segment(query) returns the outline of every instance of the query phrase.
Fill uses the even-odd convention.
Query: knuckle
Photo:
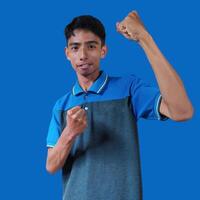
[[[74,120],[76,120],[76,115],[73,115],[70,117]]]

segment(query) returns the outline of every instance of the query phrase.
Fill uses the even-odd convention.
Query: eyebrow
[[[82,43],[76,42],[73,42],[69,43],[69,46],[80,45]],[[84,43],[88,44],[99,44],[99,42],[95,41],[88,41]]]

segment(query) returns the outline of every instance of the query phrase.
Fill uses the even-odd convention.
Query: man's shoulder
[[[131,75],[126,75],[114,76],[110,75],[112,76],[109,76],[111,82],[115,83],[124,84],[129,84],[127,83],[132,84],[133,82],[137,82],[138,80],[142,80],[134,74],[129,74]]]
[[[62,96],[58,98],[54,106],[54,110],[64,110],[65,106],[67,103],[71,95],[71,91],[68,92]]]

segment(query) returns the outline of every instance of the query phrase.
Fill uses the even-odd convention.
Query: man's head
[[[71,23],[66,26],[65,31],[66,42],[67,44],[65,50],[66,55],[68,59],[71,63],[78,76],[79,75],[84,76],[94,75],[98,73],[99,67],[100,59],[105,57],[107,50],[105,43],[105,30],[103,24],[96,18],[92,16],[88,15],[85,15],[74,18]]]
[[[106,39],[105,29],[101,21],[94,17],[90,15],[83,15],[74,18],[71,23],[70,23],[66,26],[64,31],[67,44],[69,39],[72,36],[74,36],[74,31],[77,29],[81,29],[86,30],[91,32],[100,38],[101,42],[101,45],[104,46],[105,44],[105,37]]]

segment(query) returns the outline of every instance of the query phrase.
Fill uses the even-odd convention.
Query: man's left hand
[[[116,24],[116,28],[118,32],[122,34],[122,35],[128,39],[133,40],[139,42],[147,33],[147,32],[137,12],[135,11],[133,11],[129,13],[121,22],[117,22]]]

